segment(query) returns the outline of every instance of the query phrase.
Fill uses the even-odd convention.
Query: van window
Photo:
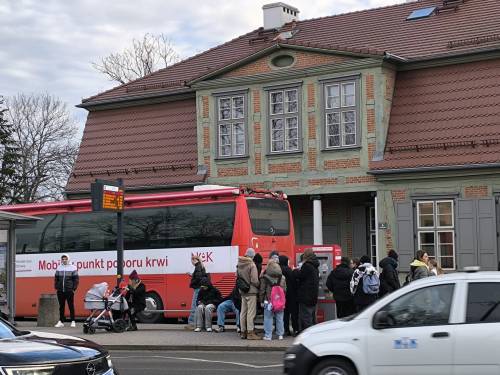
[[[466,321],[468,323],[483,323],[500,322],[500,283],[490,282],[485,283],[469,283],[468,288],[468,295]]]
[[[388,312],[394,320],[395,324],[392,328],[427,326],[448,324],[449,320],[454,288],[454,284],[443,284],[419,289],[408,293],[393,301],[380,310]]]

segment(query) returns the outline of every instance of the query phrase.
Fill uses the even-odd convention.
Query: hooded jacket
[[[399,279],[397,267],[398,267],[398,262],[394,258],[390,257],[386,257],[379,262],[379,266],[383,269],[380,276],[380,296],[393,292],[401,287]]]
[[[138,312],[143,311],[146,307],[146,289],[145,285],[141,282],[135,288],[129,287],[126,294],[126,298],[130,305],[130,307],[133,307],[137,313]]]
[[[237,272],[237,276],[245,280],[250,286],[250,290],[246,293],[240,291],[241,296],[257,295],[259,291],[259,278],[256,265],[251,258],[243,256],[238,257]]]
[[[290,304],[295,304],[297,300],[297,289],[298,285],[296,277],[292,269],[288,265],[289,257],[282,255],[279,256],[279,261],[283,276],[285,277],[286,285],[286,302],[287,306]]]
[[[200,290],[199,291],[197,301],[198,304],[201,303],[206,306],[210,304],[217,306],[222,300],[222,296],[219,290],[212,285],[208,278],[203,278],[201,282]]]
[[[350,287],[351,292],[353,295],[355,305],[360,306],[367,306],[371,304],[377,300],[378,296],[377,294],[366,294],[363,290],[363,278],[365,275],[378,274],[377,270],[373,266],[371,263],[364,263],[357,268],[354,272],[351,280]]]
[[[200,261],[195,264],[195,268],[192,275],[190,284],[190,288],[195,289],[199,289],[201,285],[201,279],[207,276],[206,270]]]
[[[410,265],[410,280],[412,281],[431,276],[433,276],[427,265],[423,262],[419,260],[415,259]]]
[[[267,300],[268,302],[271,298],[271,293],[272,287],[276,285],[280,285],[286,293],[286,280],[282,273],[281,269],[278,263],[274,261],[269,261],[269,262],[260,281],[259,302],[262,303]]]
[[[318,260],[315,255],[314,255],[309,258],[304,260],[304,262],[300,269],[301,270],[297,270],[296,275],[298,281],[299,287],[298,285],[297,300],[298,302],[310,307],[316,305],[318,300],[319,280],[319,273],[318,269],[320,264]]]
[[[350,284],[354,271],[346,264],[341,263],[331,272],[327,279],[326,284],[327,288],[332,292],[335,300],[339,302],[343,302],[352,301],[353,297],[350,290]]]
[[[57,268],[55,273],[54,282],[54,288],[59,292],[74,292],[78,288],[79,282],[79,278],[77,268],[75,265],[71,264],[64,265],[62,262]],[[69,256],[68,261],[69,263]]]

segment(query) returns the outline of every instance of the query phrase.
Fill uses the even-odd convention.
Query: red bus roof
[[[220,188],[222,189],[191,191],[174,192],[164,193],[140,194],[125,194],[125,205],[129,207],[144,204],[158,202],[164,202],[180,200],[213,199],[243,195],[250,196],[266,196],[276,198],[286,198],[286,196],[280,193],[275,193],[267,191],[257,191],[235,188]],[[91,199],[82,199],[78,200],[70,200],[51,202],[43,202],[0,206],[0,211],[14,212],[19,213],[30,213],[33,215],[46,213],[67,212],[76,212],[87,211],[91,204]]]

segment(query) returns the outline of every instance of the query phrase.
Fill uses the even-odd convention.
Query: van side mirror
[[[375,329],[379,329],[390,328],[394,326],[395,324],[394,318],[392,316],[388,311],[385,311],[381,310],[383,311],[378,311],[374,316],[373,321],[373,325]]]

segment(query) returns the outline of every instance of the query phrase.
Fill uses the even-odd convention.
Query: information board
[[[91,184],[92,206],[93,211],[109,211],[120,212],[124,210],[124,188],[117,182],[112,182],[96,180],[96,182]]]

